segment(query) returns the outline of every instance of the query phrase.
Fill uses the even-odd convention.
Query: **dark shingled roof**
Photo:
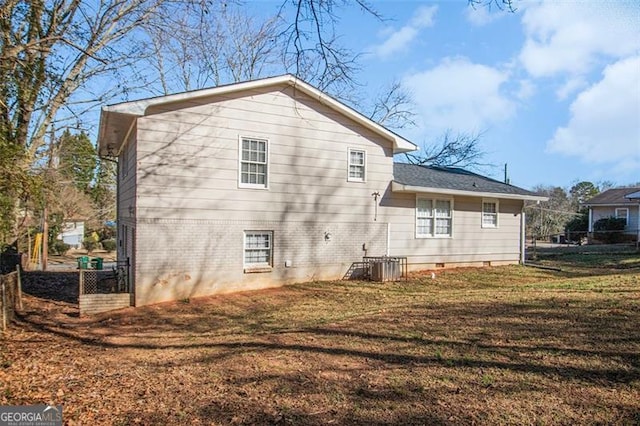
[[[511,185],[459,168],[451,168],[427,166],[401,163],[394,163],[394,181],[400,184],[421,187],[475,192],[482,193],[506,194],[520,196],[537,196],[537,194],[527,190]]]
[[[624,197],[640,191],[640,187],[628,187],[626,188],[617,188],[609,189],[584,202],[583,205],[606,205],[629,204],[637,204],[637,200],[631,200]]]

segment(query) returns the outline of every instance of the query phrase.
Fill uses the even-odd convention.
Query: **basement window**
[[[272,255],[273,231],[245,231],[244,236],[244,267],[245,273],[256,272],[267,272],[271,270],[273,264]]]

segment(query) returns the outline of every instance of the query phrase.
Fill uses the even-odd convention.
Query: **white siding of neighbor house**
[[[384,194],[392,179],[392,144],[292,88],[288,87],[282,90],[245,92],[240,96],[217,97],[154,111],[138,120],[137,143],[136,243],[139,249],[136,260],[136,305],[210,294],[280,285],[284,283],[317,279],[341,278],[352,263],[365,255],[385,255],[388,228],[384,220],[374,221],[375,208],[372,192]],[[239,141],[240,136],[267,139],[269,152],[268,189],[238,189]],[[243,273],[243,231],[273,231],[273,269],[264,273]],[[348,148],[365,149],[367,163],[366,182],[347,182]]]
[[[638,231],[639,223],[639,210],[640,206],[632,204],[621,205],[616,208],[628,208],[629,212],[629,220],[625,228],[625,233],[636,235]],[[592,221],[594,223],[603,218],[615,217],[616,206],[592,206]]]
[[[445,267],[467,265],[482,265],[485,261],[493,265],[512,263],[518,263],[520,254],[520,220],[523,201],[499,199],[498,228],[482,228],[482,197],[448,197],[441,194],[420,194],[419,197],[438,199],[453,199],[453,231],[451,237],[438,237],[416,238],[416,216],[415,212],[416,194],[398,194],[394,203],[391,230],[391,239],[390,254],[394,256],[407,256],[410,269],[414,270],[434,268],[438,264],[444,264]]]

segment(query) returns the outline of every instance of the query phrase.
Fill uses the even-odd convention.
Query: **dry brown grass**
[[[640,255],[610,257],[606,267],[575,263],[565,273],[522,267],[505,267],[443,271],[433,281],[427,273],[402,283],[320,282],[121,311],[89,319],[77,319],[77,309],[68,303],[28,297],[21,321],[1,341],[0,404],[63,403],[65,420],[72,424],[508,424],[639,424],[640,420],[640,281],[637,267],[624,267],[640,260]]]

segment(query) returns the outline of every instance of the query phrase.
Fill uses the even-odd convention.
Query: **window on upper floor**
[[[482,203],[482,228],[498,228],[498,222],[499,204],[497,200],[488,200],[484,199]]]
[[[348,149],[348,181],[360,182],[364,182],[366,179],[366,151],[362,150],[354,149]]]
[[[416,201],[416,238],[435,237],[452,237],[453,210],[452,206],[454,202],[450,199],[435,199],[418,197]]]
[[[268,140],[263,139],[240,137],[239,160],[239,187],[244,188],[256,188],[263,189],[268,187],[268,159],[269,155],[268,148]]]

